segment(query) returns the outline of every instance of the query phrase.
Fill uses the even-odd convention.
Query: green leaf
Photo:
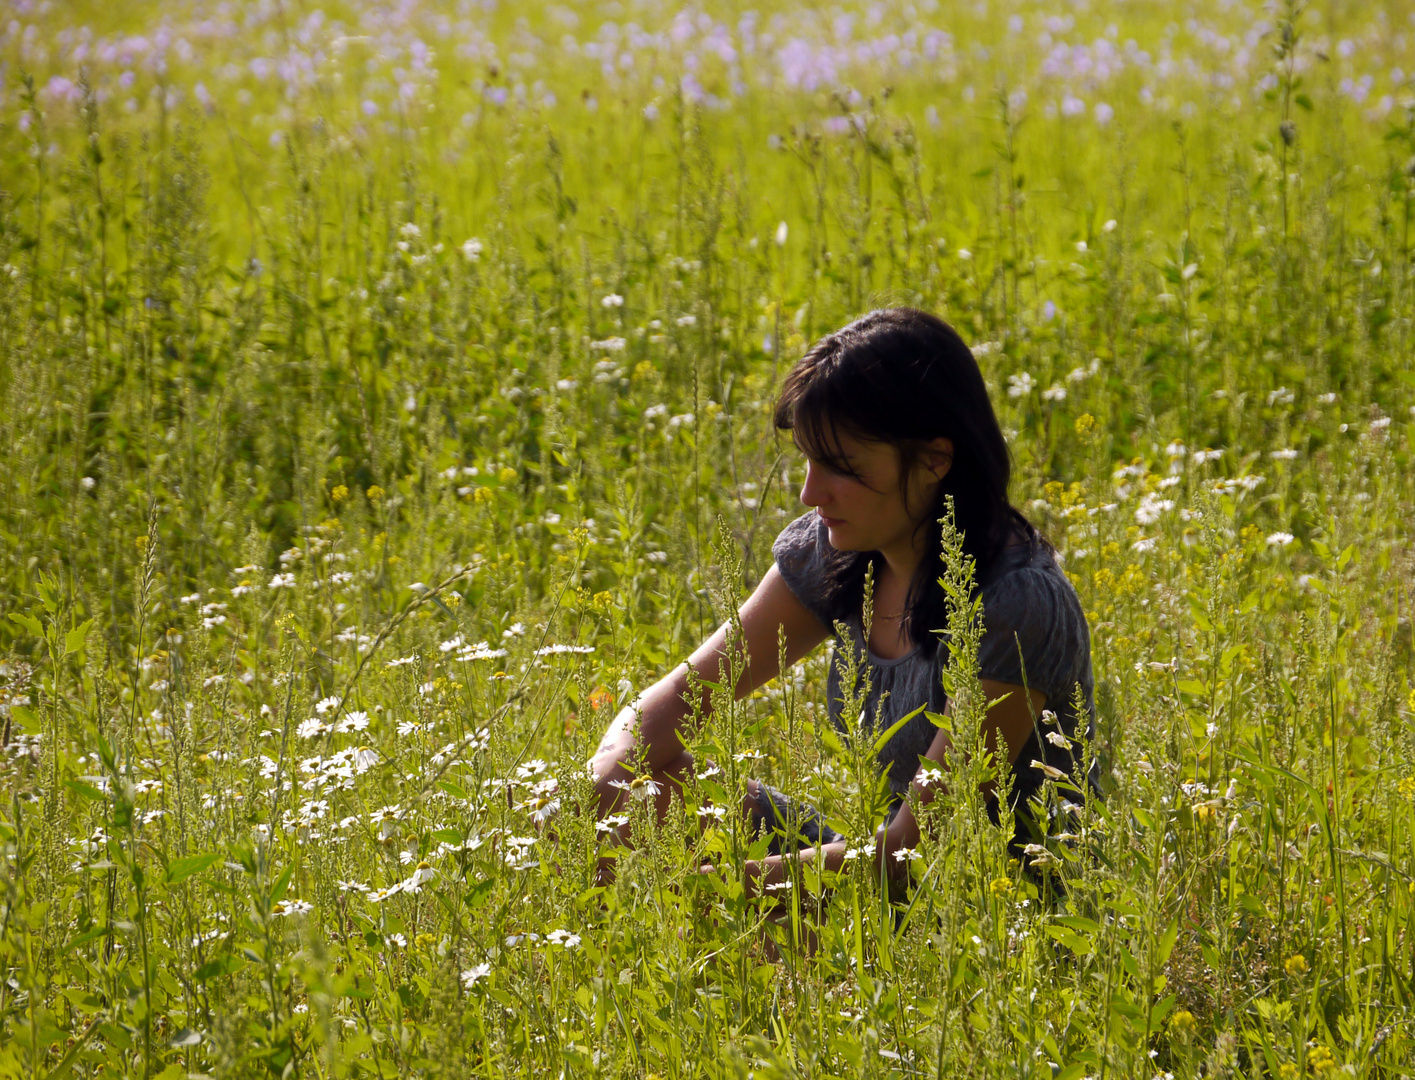
[[[272,905],[283,898],[289,886],[293,873],[294,865],[290,864],[279,876],[272,887],[269,898]]]
[[[1205,684],[1193,679],[1178,680],[1177,687],[1180,692],[1198,697],[1208,697],[1208,689]]]
[[[1101,926],[1092,919],[1078,916],[1061,916],[1054,921],[1078,932],[1093,936],[1101,933]]]
[[[469,889],[465,896],[465,900],[468,906],[473,909],[480,908],[490,896],[494,888],[494,880],[488,879],[479,882]]]
[[[83,781],[75,779],[66,779],[64,783],[64,787],[85,799],[101,802],[106,800],[105,794],[99,789]]]
[[[91,1013],[99,1011],[103,1006],[101,999],[91,992],[83,989],[73,988],[63,992],[62,996],[80,1010],[84,1012]]]
[[[926,711],[925,715],[935,727],[942,729],[952,735],[952,718],[945,714],[937,713],[930,711]]]
[[[1172,920],[1163,933],[1158,944],[1157,959],[1158,966],[1162,966],[1167,962],[1177,939],[1178,925],[1177,920]]]
[[[454,782],[446,780],[438,781],[438,787],[448,794],[460,800],[466,800],[468,796],[465,790]]]
[[[873,745],[873,750],[877,755],[901,728],[908,722],[925,709],[926,705],[921,705],[898,720],[876,738]]]
[[[1044,927],[1045,933],[1079,956],[1085,956],[1091,952],[1093,945],[1090,939],[1082,935],[1076,933],[1065,927],[1052,924]]]
[[[65,636],[65,655],[76,654],[82,650],[87,633],[95,620],[91,618],[69,630]]]
[[[204,982],[235,972],[246,966],[246,961],[231,955],[225,955],[209,961],[198,968],[194,974],[195,980]]]
[[[431,835],[431,839],[442,843],[455,844],[460,844],[463,839],[462,834],[457,830],[453,828],[444,828],[435,831]]]
[[[13,725],[26,732],[37,731],[39,726],[39,718],[32,708],[12,703],[10,707],[10,715]]]
[[[173,860],[168,864],[166,880],[169,885],[174,884],[207,869],[223,858],[219,853],[206,853]]]
[[[100,938],[110,935],[112,931],[107,927],[95,927],[78,935],[62,947],[61,953],[65,953]]]
[[[20,625],[35,637],[44,638],[43,626],[36,618],[26,613],[11,612],[9,618]]]

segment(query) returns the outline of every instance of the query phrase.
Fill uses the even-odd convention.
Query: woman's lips
[[[838,526],[845,524],[843,519],[832,518],[826,515],[822,514],[821,515],[818,510],[818,514],[824,524],[828,527]]]

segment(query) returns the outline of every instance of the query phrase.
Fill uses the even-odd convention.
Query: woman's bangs
[[[793,405],[791,419],[792,439],[799,450],[813,460],[820,462],[836,473],[860,479],[860,474],[850,463],[840,439],[841,428],[849,430],[851,426],[848,421],[832,419],[839,411],[828,408],[824,393],[812,393],[808,390]]]

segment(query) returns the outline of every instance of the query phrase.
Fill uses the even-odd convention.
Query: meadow
[[[1015,0],[711,4],[172,0],[162,5],[13,0],[0,15],[0,943],[0,1076],[596,1077],[1391,1078],[1415,1073],[1415,648],[1412,644],[1415,12],[1399,2],[1149,4]],[[1013,500],[1057,545],[1090,622],[1105,798],[1019,866],[969,790],[998,768],[977,755],[976,608],[957,602],[950,621],[960,784],[932,803],[908,898],[893,903],[865,858],[750,900],[738,876],[697,872],[762,850],[727,807],[752,775],[811,800],[863,845],[881,807],[864,740],[829,736],[824,648],[742,703],[721,692],[692,734],[704,770],[660,829],[632,802],[633,848],[609,847],[583,767],[613,715],[727,618],[771,563],[770,542],[801,507],[802,458],[769,419],[780,378],[813,340],[870,309],[902,303],[941,314],[973,347],[1014,453]],[[946,587],[965,597],[970,567],[952,558]]]

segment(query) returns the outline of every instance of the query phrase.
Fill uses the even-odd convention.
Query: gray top
[[[1094,739],[1095,719],[1089,628],[1078,596],[1045,544],[1034,542],[1008,548],[999,556],[982,586],[984,634],[979,647],[979,677],[1017,685],[1025,684],[1046,694],[1045,708],[1056,712],[1062,732],[1070,737],[1078,730],[1078,717],[1072,707],[1073,686],[1080,684],[1088,712],[1079,728]],[[942,637],[935,648],[916,647],[902,658],[881,659],[867,649],[859,609],[843,620],[851,631],[849,643],[837,636],[837,648],[854,647],[870,668],[871,687],[866,708],[866,724],[873,725],[881,695],[886,694],[880,720],[882,731],[924,702],[934,713],[942,713],[946,698],[939,676],[948,654]],[[830,550],[827,528],[813,510],[787,524],[773,543],[773,554],[781,575],[795,596],[829,628],[832,624],[824,599],[824,555]],[[879,753],[896,805],[906,791],[937,730],[922,711],[902,727]],[[1080,779],[1080,754],[1053,745],[1033,732],[1014,762],[1013,806],[1040,788],[1044,774],[1029,763],[1038,758]],[[842,731],[842,681],[837,662],[830,665],[827,688],[829,716]],[[1096,788],[1100,771],[1093,767],[1090,786]]]

